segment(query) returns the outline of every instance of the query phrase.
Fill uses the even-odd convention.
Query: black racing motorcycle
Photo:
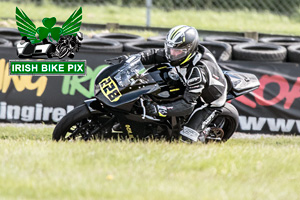
[[[179,132],[187,121],[190,116],[172,117],[159,117],[147,116],[145,106],[147,102],[152,101],[159,103],[174,101],[182,97],[185,87],[178,74],[176,68],[167,63],[153,66],[144,66],[140,60],[140,56],[136,55],[131,57],[126,61],[111,65],[100,71],[95,80],[94,92],[95,97],[85,101],[83,104],[77,107],[62,118],[56,126],[53,133],[53,140],[85,140],[98,139],[102,140],[111,139],[127,139],[132,140],[163,139],[169,141],[178,140],[180,136]],[[203,142],[214,141],[226,141],[230,138],[237,128],[238,124],[238,112],[234,106],[227,102],[220,113],[208,126],[205,130],[206,136]],[[250,92],[258,88],[260,84],[256,76],[252,74],[227,71],[224,73],[228,83],[227,101]],[[200,109],[206,107],[200,101],[195,109]]]

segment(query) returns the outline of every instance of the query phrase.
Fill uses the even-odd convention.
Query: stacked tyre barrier
[[[123,45],[123,47],[122,51],[125,51],[124,46],[124,44],[134,42],[140,42],[146,40],[142,37],[137,35],[121,33],[100,33],[102,34],[97,34],[91,37],[95,39],[108,40],[115,41]]]
[[[285,47],[274,44],[260,43],[245,43],[243,44],[239,44],[234,46],[233,49],[233,58],[236,60],[259,61],[262,62],[282,62],[286,60],[287,53],[287,49]]]
[[[266,62],[289,62],[300,63],[300,37],[264,37],[259,39],[259,41],[249,38],[233,36],[208,36],[203,38],[203,41],[199,41],[199,43],[207,48],[211,51],[218,61],[239,60]],[[139,52],[154,48],[156,49],[160,48],[164,48],[165,35],[161,35],[150,37],[146,39],[138,35],[122,33],[100,33],[92,36],[92,38],[85,36],[80,51],[97,52],[113,52],[117,53],[124,52],[124,54],[130,54]],[[7,47],[16,46],[21,38],[19,31],[13,28],[0,28],[0,46]]]
[[[120,42],[113,40],[110,39],[84,38],[81,46],[80,51],[84,51],[89,52],[89,51],[94,52],[122,52],[123,50],[123,46]]]
[[[21,38],[20,34],[18,30],[13,28],[0,28],[0,38],[3,39],[8,40],[11,44],[12,45],[16,42],[20,40]]]
[[[108,40],[115,41],[119,43],[123,46],[123,51],[126,52],[131,53],[135,53],[143,51],[149,49],[156,48],[154,49],[164,48],[164,42],[165,36],[157,36],[152,38],[148,38],[148,40],[140,36],[132,34],[118,33],[100,33],[102,34],[97,34],[91,37],[94,39]]]
[[[10,42],[10,41],[3,38],[0,38],[0,47],[11,47],[12,46],[12,42]]]
[[[300,62],[300,38],[294,37],[275,37],[261,38],[258,42],[253,39],[249,38],[233,36],[208,36],[203,38],[203,41],[199,41],[199,43],[207,48],[211,51],[218,61],[239,60],[251,61],[268,62]],[[121,39],[116,40],[123,44],[123,52],[134,53],[140,52],[152,48],[164,48],[164,43],[166,36],[162,35],[150,37],[144,40],[139,37],[134,35],[130,35],[130,41]],[[115,39],[116,34],[109,35],[111,34],[105,34],[103,35],[100,34],[93,37],[98,38],[103,36],[109,39]],[[129,38],[129,34],[119,34],[118,37],[124,37]]]
[[[296,37],[263,37],[257,42],[254,40],[249,38],[235,37],[230,37],[210,36],[204,38],[204,41],[217,42],[224,42],[232,46],[232,51],[231,60],[245,60],[249,61],[270,62],[300,62],[300,38]],[[227,54],[229,52],[227,49]],[[218,59],[223,60],[224,59]]]
[[[21,38],[19,33],[17,29],[9,28],[0,28],[0,47],[12,47],[14,42],[15,42]],[[18,36],[15,34],[18,33]]]
[[[279,45],[285,47],[287,50],[287,59],[285,59],[289,62],[300,62],[300,38],[298,37],[265,37],[260,39],[260,42],[267,43],[269,43]]]

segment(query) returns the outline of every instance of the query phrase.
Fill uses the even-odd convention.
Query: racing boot
[[[222,108],[214,108],[206,107],[206,108],[199,110],[194,111],[191,115],[188,121],[181,131],[180,134],[184,137],[182,138],[188,141],[193,142],[197,142],[199,139],[202,143],[206,143],[207,140],[206,140],[209,134],[211,129],[211,128],[207,126],[213,121],[220,112]]]

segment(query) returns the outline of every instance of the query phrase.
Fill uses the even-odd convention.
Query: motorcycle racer
[[[144,65],[165,63],[167,62],[176,67],[179,76],[186,88],[182,99],[172,102],[158,105],[157,103],[153,102],[148,103],[146,107],[148,115],[164,117],[169,116],[190,116],[180,133],[183,137],[183,140],[194,141],[205,137],[205,130],[208,124],[217,116],[221,109],[225,105],[226,99],[227,83],[223,73],[212,53],[206,48],[199,44],[198,33],[194,27],[183,25],[174,27],[170,30],[166,38],[164,49],[151,49],[140,53],[142,62]]]
[[[95,78],[94,87],[94,96],[75,108],[61,119],[53,131],[52,138],[57,141],[62,140],[87,140],[94,139],[107,140],[114,139],[118,140],[129,139],[130,141],[154,139],[171,141],[182,140],[190,142],[199,140],[204,143],[211,141],[226,142],[238,128],[239,116],[237,109],[231,104],[226,102],[259,88],[260,83],[256,76],[252,74],[233,71],[222,71],[211,53],[205,48],[198,44],[198,33],[193,27],[185,26],[179,26],[170,30],[166,40],[164,49],[152,49],[130,56],[115,57],[105,61],[109,66],[101,70]]]

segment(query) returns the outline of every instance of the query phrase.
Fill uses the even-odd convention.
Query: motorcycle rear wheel
[[[62,140],[86,140],[84,141],[90,140],[107,138],[111,137],[112,133],[112,127],[116,121],[115,117],[104,114],[93,113],[92,114],[84,104],[77,107],[70,112],[62,118],[56,126],[54,130],[52,135],[52,139],[57,141]]]
[[[216,140],[212,139],[213,141],[226,142],[233,134],[236,130],[238,126],[239,120],[239,115],[237,110],[232,104],[226,103],[224,107],[222,109],[222,113],[218,115],[218,117],[211,123],[212,127],[223,130],[220,132],[222,132],[220,140]],[[214,133],[210,133],[213,135],[214,135]],[[209,138],[208,141],[210,140]]]

